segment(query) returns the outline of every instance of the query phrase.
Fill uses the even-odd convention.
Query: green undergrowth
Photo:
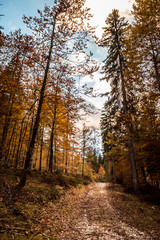
[[[37,218],[41,213],[41,209],[45,207],[50,202],[54,202],[59,200],[61,196],[65,194],[67,190],[73,187],[79,187],[82,185],[86,185],[90,183],[90,179],[79,177],[81,176],[71,176],[65,175],[58,171],[52,175],[50,175],[46,172],[40,173],[36,171],[32,171],[27,180],[26,186],[22,190],[17,190],[16,186],[19,182],[21,174],[21,171],[17,171],[16,173],[12,170],[7,170],[3,171],[0,175],[0,239],[10,240],[11,239],[21,240],[30,239],[36,240],[47,239],[51,240],[56,238],[49,238],[44,234],[40,234],[36,237],[30,230],[32,226],[37,224]]]

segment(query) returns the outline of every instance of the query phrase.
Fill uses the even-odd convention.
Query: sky
[[[43,9],[45,4],[53,6],[53,0],[0,0],[0,9],[0,13],[5,15],[0,17],[0,25],[4,27],[4,32],[8,33],[17,29],[21,28],[23,33],[30,33],[28,29],[23,22],[22,18],[24,14],[27,16],[35,16],[37,13],[37,9]],[[134,0],[86,0],[86,5],[90,10],[93,15],[93,17],[91,21],[91,25],[97,26],[96,31],[96,35],[100,38],[103,32],[102,26],[103,28],[105,25],[105,21],[109,13],[111,13],[113,9],[119,9],[121,16],[125,16],[129,21],[131,17],[130,11],[132,7]],[[109,92],[110,88],[109,84],[104,81],[99,80],[102,76],[99,71],[93,74],[93,79],[88,76],[82,77],[80,80],[80,85],[88,84],[88,86],[93,87],[96,92],[98,91],[101,93]],[[98,114],[88,120],[91,126],[99,127],[100,112],[106,99],[98,97],[99,98],[88,99],[86,100],[94,104],[98,111]],[[94,53],[93,57],[100,63],[106,58],[106,49],[100,48],[94,44],[87,47]]]

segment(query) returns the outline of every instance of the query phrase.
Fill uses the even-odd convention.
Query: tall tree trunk
[[[51,173],[52,175],[53,173],[53,143],[54,133],[55,119],[53,119],[51,132],[50,139],[50,151],[49,166],[49,170]]]
[[[17,168],[18,164],[18,160],[20,148],[21,141],[22,137],[22,133],[23,129],[24,118],[23,118],[21,123],[21,127],[20,131],[18,144],[17,151],[15,158],[15,171]]]
[[[11,149],[9,157],[10,156],[12,152],[11,160],[12,159],[11,163],[11,167],[15,166],[14,165],[15,154],[17,145],[17,135],[18,135],[16,131],[14,138],[12,142],[13,142],[12,147],[13,145],[13,150]]]
[[[57,143],[55,138],[54,141],[55,139],[54,148],[54,171],[56,171],[57,165],[57,158],[56,153],[57,155]]]
[[[72,174],[74,174],[74,151],[73,153],[74,149],[74,145],[73,143],[72,156]]]
[[[116,182],[116,177],[115,164],[115,157],[113,155],[112,159],[112,163],[113,173],[113,181]]]
[[[62,159],[64,168],[63,169],[64,174],[65,172],[65,149],[63,145],[63,152]]]
[[[131,129],[131,125],[132,124],[128,123],[128,119],[125,119],[126,129],[128,133],[128,144],[129,156],[131,169],[132,175],[132,181],[134,190],[137,191],[138,189],[138,179],[136,166],[134,152],[134,148],[133,141],[131,135],[132,131]],[[125,82],[124,78],[122,62],[120,52],[119,55],[119,60],[121,76],[121,85],[123,104],[123,108],[124,116],[127,117],[128,110],[126,94],[125,86]]]
[[[23,152],[22,151],[23,144],[27,131],[27,123],[26,125],[23,132],[24,132],[22,138],[21,143],[19,149],[18,157],[17,162],[17,168],[19,164],[19,162],[21,158],[24,159],[24,160],[21,161],[21,165],[23,168],[24,164],[24,161],[25,161],[24,156],[23,157],[23,158],[21,156]]]
[[[69,141],[68,137],[69,139],[68,128],[68,121],[67,123],[67,127],[66,140],[66,150],[65,163],[65,173],[68,174],[68,154],[69,146],[68,139]],[[68,111],[67,113],[67,121],[68,119]]]
[[[108,161],[108,169],[109,179],[110,183],[112,179],[111,174],[111,159],[106,160]]]
[[[43,146],[43,136],[44,128],[42,128],[41,133],[41,139],[40,152],[40,158],[39,169],[40,173],[42,169],[42,160]]]
[[[82,161],[82,177],[84,177],[84,167],[85,159],[83,154]]]
[[[13,102],[12,100],[11,107],[9,113],[5,118],[5,121],[3,129],[2,138],[0,145],[0,169],[2,166],[2,160],[4,147],[7,136],[8,130],[10,123],[12,112]]]
[[[57,81],[56,88],[55,97],[54,112],[53,120],[52,125],[51,133],[50,138],[50,154],[49,165],[49,169],[52,175],[53,171],[53,142],[54,138],[55,124],[57,112],[57,102],[58,98],[57,100],[58,88],[58,78]]]
[[[68,149],[66,148],[65,162],[65,174],[68,174]]]
[[[50,150],[50,143],[49,141],[49,146],[47,155],[46,166],[47,170],[49,170],[49,164]]]
[[[26,156],[24,170],[19,183],[18,188],[23,188],[25,185],[27,177],[27,175],[29,172],[29,168],[31,161],[31,160],[33,153],[35,142],[35,141],[37,134],[40,120],[40,116],[42,108],[43,101],[44,99],[44,95],[47,79],[50,65],[52,52],[53,46],[53,41],[55,33],[55,29],[56,19],[57,14],[56,14],[53,25],[52,33],[51,38],[50,45],[47,62],[44,74],[43,84],[42,85],[40,93],[40,97],[37,111],[36,116],[36,117],[33,129],[32,136],[30,141],[28,150]]]
[[[5,158],[4,167],[7,168],[8,167],[9,159],[10,149],[11,143],[15,132],[16,126],[16,122],[17,122],[16,120],[11,134],[11,135],[10,139],[9,139],[7,152],[5,156]]]

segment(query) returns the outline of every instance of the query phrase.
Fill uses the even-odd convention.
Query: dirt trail
[[[108,193],[107,188],[109,184],[103,183],[97,183],[90,186],[84,197],[81,202],[81,211],[78,217],[78,224],[74,227],[79,233],[78,239],[87,239],[100,240],[131,239],[141,240],[148,239],[152,239],[148,235],[132,227],[131,227],[121,220],[121,216],[113,208],[110,203],[110,197]]]
[[[107,183],[93,183],[88,186],[81,189],[76,189],[70,192],[69,192],[56,203],[44,208],[39,217],[39,223],[41,223],[37,226],[41,228],[39,230],[42,234],[42,230],[49,238],[47,239],[72,240],[122,240],[120,239],[129,240],[160,240],[159,228],[160,230],[159,219],[158,221],[160,215],[156,215],[160,208],[147,203],[143,203],[137,198],[131,195],[128,195],[120,191],[113,190],[115,185]]]

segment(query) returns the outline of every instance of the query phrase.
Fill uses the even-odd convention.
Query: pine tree
[[[110,81],[111,87],[111,94],[110,92],[112,105],[120,107],[116,109],[116,115],[122,116],[124,124],[128,145],[129,156],[132,174],[133,184],[134,189],[137,190],[138,188],[138,180],[137,176],[135,158],[134,153],[134,149],[132,137],[132,124],[129,118],[128,102],[127,95],[127,80],[125,75],[126,67],[127,67],[126,62],[127,61],[124,53],[125,51],[124,37],[128,24],[125,19],[120,17],[118,11],[114,9],[111,13],[106,20],[106,27],[104,27],[104,31],[101,42],[101,46],[107,47],[108,54],[106,59],[104,61],[103,71],[104,75],[103,80]]]

